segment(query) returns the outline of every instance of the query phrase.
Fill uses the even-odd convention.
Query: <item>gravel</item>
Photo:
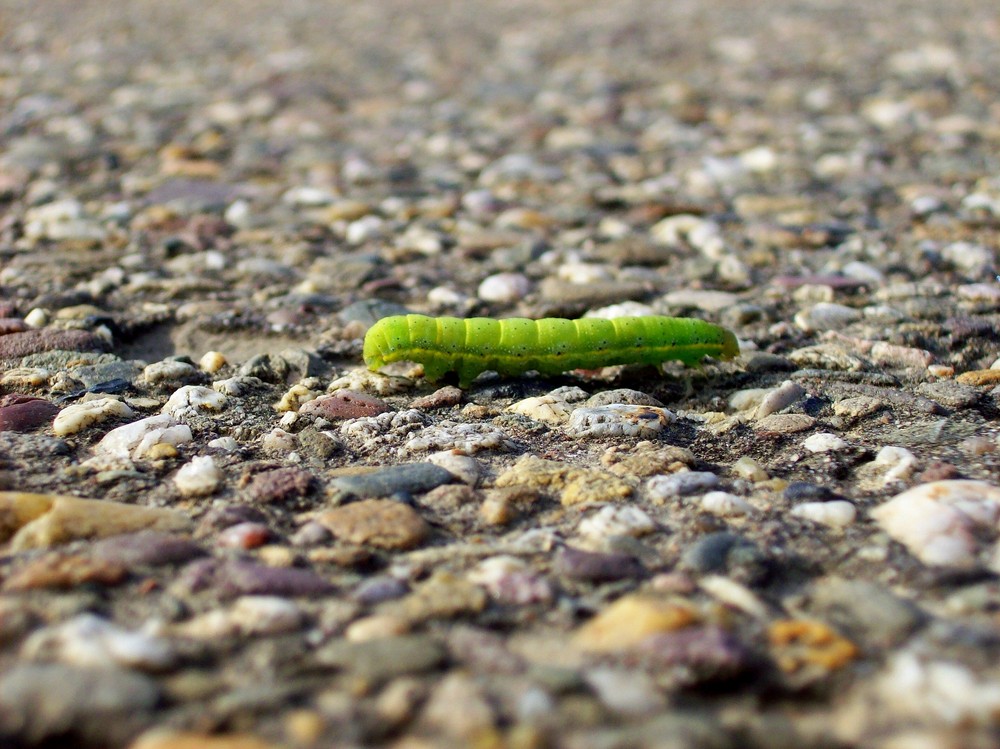
[[[1000,727],[1000,642],[996,635],[1000,515],[1000,243],[1000,58],[995,4],[984,1],[855,3],[640,2],[378,3],[0,1],[0,744],[6,747],[313,747],[424,746],[599,747],[994,746]],[[409,361],[369,373],[361,361],[363,334],[381,316],[410,313],[464,317],[688,315],[733,329],[742,355],[702,366],[625,367],[431,385]]]

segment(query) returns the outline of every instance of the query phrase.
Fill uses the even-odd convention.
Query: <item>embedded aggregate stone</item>
[[[332,584],[314,571],[302,568],[280,567],[271,567],[251,561],[204,559],[190,563],[180,571],[174,584],[178,591],[189,593],[211,590],[222,598],[233,598],[244,595],[311,596],[320,596],[332,593],[335,589]]]
[[[0,541],[7,541],[11,550],[51,547],[79,539],[97,539],[140,530],[178,531],[189,529],[192,520],[178,510],[138,506],[103,500],[83,499],[71,496],[14,492],[0,492],[0,529],[5,535]]]
[[[84,741],[119,745],[140,729],[161,701],[162,689],[153,678],[130,670],[103,665],[99,667],[83,667],[54,663],[23,663],[6,670],[0,676],[0,736],[15,736],[24,741],[35,743],[75,736]]]
[[[82,330],[65,330],[46,328],[38,330],[28,330],[0,336],[0,359],[16,359],[40,352],[59,350],[78,351],[82,352],[107,350],[105,342],[93,334]]]
[[[406,505],[392,500],[366,499],[344,505],[320,514],[316,519],[336,537],[358,544],[364,544],[387,549],[410,549],[420,544],[429,536],[430,528],[418,513]]]
[[[30,431],[44,425],[60,411],[58,406],[44,399],[25,395],[9,394],[0,398],[0,431],[14,431],[21,432]]]
[[[381,469],[368,473],[337,477],[329,482],[332,490],[342,498],[366,499],[391,496],[403,493],[414,494],[428,491],[438,486],[452,482],[454,478],[453,474],[445,468],[431,463],[411,463]]]

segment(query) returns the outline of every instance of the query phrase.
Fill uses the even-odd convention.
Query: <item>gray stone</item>
[[[454,479],[454,475],[442,467],[429,463],[413,463],[390,467],[366,474],[339,477],[330,481],[330,489],[341,498],[353,497],[360,499],[386,497],[398,494],[411,494],[425,492],[443,484],[451,483]]]
[[[420,674],[434,671],[447,660],[447,651],[442,645],[431,637],[420,635],[397,636],[362,642],[351,642],[344,640],[336,640],[316,650],[312,661],[319,666],[341,669],[371,682],[382,683],[396,677],[409,674]]]
[[[116,668],[82,668],[53,664],[17,664],[0,674],[0,744],[7,746],[20,744],[33,745],[56,739],[74,744],[68,737],[75,736],[80,743],[97,746],[118,746],[143,726],[148,714],[160,702],[160,692],[154,680],[144,675]]]

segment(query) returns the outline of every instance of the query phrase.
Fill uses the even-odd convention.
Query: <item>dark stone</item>
[[[94,334],[80,330],[45,329],[31,330],[0,336],[0,359],[14,359],[45,351],[59,350],[82,351],[102,351],[106,349],[106,343]]]
[[[836,496],[828,487],[823,486],[801,481],[797,481],[789,484],[785,489],[783,493],[784,498],[789,501],[795,503],[799,503],[811,501],[820,501],[832,499]]]
[[[331,488],[342,500],[351,497],[359,499],[386,497],[396,494],[422,493],[444,484],[451,483],[454,479],[454,475],[442,467],[429,463],[412,463],[390,467],[366,474],[350,476],[343,476],[333,479],[330,483]]]
[[[769,571],[769,562],[766,555],[751,541],[739,535],[724,531],[707,534],[687,548],[682,554],[679,565],[682,569],[704,574],[725,574],[740,582],[747,583],[757,583],[765,579]]]
[[[9,394],[0,398],[0,431],[12,431],[23,432],[35,429],[51,421],[60,410],[58,406],[46,400],[32,396],[16,394]]]
[[[635,579],[644,576],[646,571],[637,558],[627,554],[590,552],[566,546],[559,549],[555,558],[554,569],[557,574],[575,580],[594,582],[608,582],[625,579]]]
[[[153,678],[134,672],[112,667],[98,668],[84,668],[55,664],[16,664],[0,673],[0,742],[4,746],[34,746],[43,744],[47,746],[122,746],[143,728],[151,712],[160,703],[160,691]]]
[[[250,501],[264,504],[271,503],[283,502],[304,496],[312,489],[316,481],[315,477],[308,471],[292,467],[284,467],[256,474],[249,481],[244,490],[244,496]]]
[[[310,596],[334,593],[334,586],[324,578],[311,570],[299,568],[278,568],[247,561],[237,560],[222,561],[214,559],[206,559],[193,562],[183,569],[178,578],[177,585],[183,591],[195,593],[211,589],[224,599],[245,595]]]
[[[187,562],[206,553],[204,549],[195,542],[184,536],[153,531],[140,532],[120,535],[98,541],[91,546],[91,555],[101,560],[118,563],[130,568],[140,566],[157,566]]]

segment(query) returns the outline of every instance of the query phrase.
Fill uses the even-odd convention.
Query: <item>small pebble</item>
[[[579,438],[594,438],[614,436],[630,436],[646,438],[657,434],[676,419],[675,415],[666,409],[642,405],[612,404],[593,408],[578,408],[573,411],[566,427],[567,434]]]
[[[177,423],[168,413],[145,418],[117,428],[107,433],[94,448],[95,454],[114,458],[139,460],[150,455],[158,445],[167,445],[176,446],[193,441],[191,429],[186,425]]]
[[[649,480],[646,487],[646,493],[653,502],[663,503],[669,500],[698,493],[710,491],[719,485],[720,481],[718,476],[710,472],[685,471],[667,476],[656,476]]]
[[[857,514],[856,508],[852,503],[842,500],[834,500],[826,502],[804,502],[796,505],[790,511],[791,515],[820,524],[836,528],[843,528],[853,524]]]
[[[531,289],[531,283],[527,277],[519,273],[504,272],[489,276],[480,283],[477,292],[477,296],[484,301],[506,304],[517,302],[529,293]]]
[[[986,482],[967,480],[933,482],[917,486],[902,493],[871,511],[871,515],[893,539],[900,542],[915,556],[927,565],[937,566],[960,567],[974,565],[983,546],[977,530],[994,529],[1000,517],[1000,488]]]
[[[753,507],[743,499],[730,493],[719,491],[710,491],[701,498],[700,507],[707,512],[724,517],[733,517],[750,515],[754,513]]]
[[[848,443],[836,435],[829,433],[818,433],[806,438],[803,442],[803,447],[807,450],[813,453],[821,453],[841,451],[849,447]]]
[[[162,413],[168,414],[179,421],[189,415],[201,412],[214,412],[223,410],[227,404],[227,399],[225,395],[207,387],[187,385],[181,387],[174,391],[162,409]]]
[[[175,485],[183,496],[207,496],[216,492],[224,478],[222,472],[217,466],[211,456],[197,456],[180,468],[174,478]]]

